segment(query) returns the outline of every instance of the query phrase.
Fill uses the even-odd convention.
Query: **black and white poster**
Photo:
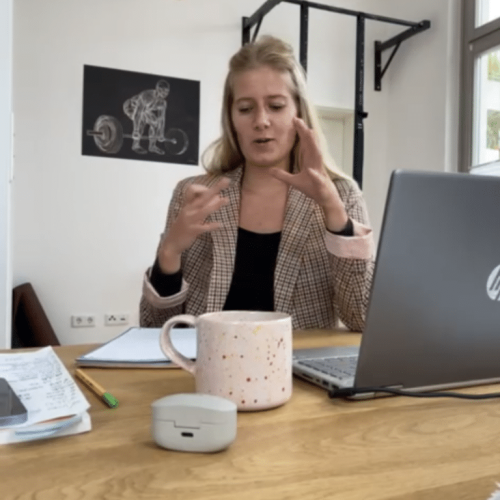
[[[199,125],[200,85],[198,81],[85,65],[84,69],[82,155],[196,165],[199,153]]]

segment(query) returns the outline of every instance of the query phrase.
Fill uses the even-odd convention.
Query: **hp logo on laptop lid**
[[[488,279],[487,284],[487,292],[490,299],[496,301],[500,301],[500,265],[493,270]]]

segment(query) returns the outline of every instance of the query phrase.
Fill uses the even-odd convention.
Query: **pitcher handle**
[[[175,316],[170,319],[163,325],[160,337],[160,347],[164,354],[172,361],[187,371],[194,375],[196,370],[196,363],[183,355],[173,346],[170,333],[172,328],[179,323],[184,323],[196,328],[196,316],[184,314]]]

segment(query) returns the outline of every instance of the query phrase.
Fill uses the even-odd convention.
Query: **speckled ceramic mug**
[[[178,365],[194,375],[197,392],[220,396],[236,402],[239,411],[251,411],[268,409],[282,405],[290,399],[292,391],[292,324],[290,315],[277,312],[226,311],[203,314],[197,317],[190,315],[178,315],[167,321],[163,327],[160,338],[160,344],[165,355]],[[197,334],[197,358],[196,362],[185,357],[174,348],[170,336],[170,331],[177,323],[185,323],[196,328]]]

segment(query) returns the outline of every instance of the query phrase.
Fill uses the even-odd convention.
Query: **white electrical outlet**
[[[95,315],[91,314],[86,314],[84,315],[72,315],[71,318],[71,326],[75,328],[82,327],[94,327],[96,322],[96,318]]]
[[[129,321],[129,314],[127,313],[113,313],[111,314],[105,314],[104,318],[104,322],[106,326],[128,325]]]

